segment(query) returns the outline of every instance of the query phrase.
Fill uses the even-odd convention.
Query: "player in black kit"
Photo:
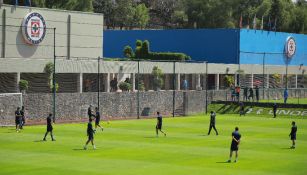
[[[210,122],[208,134],[209,136],[212,128],[215,130],[217,136],[218,134],[218,132],[215,126],[216,120],[216,113],[212,111],[210,113]]]
[[[15,118],[16,132],[20,132],[22,121],[22,115],[21,114],[20,107],[17,107],[17,110],[15,112]]]
[[[101,118],[100,113],[97,106],[95,109],[96,113],[95,120],[95,129],[96,131],[97,127],[100,127],[103,132],[103,128],[100,124],[100,116]]]
[[[43,139],[43,141],[46,141],[46,136],[48,135],[49,131],[52,139],[52,141],[56,141],[55,140],[53,136],[53,132],[52,119],[52,115],[51,112],[47,118],[47,130]]]
[[[88,139],[84,147],[84,150],[88,149],[87,148],[88,143],[91,142],[93,146],[93,149],[96,149],[94,142],[94,134],[95,132],[92,125],[92,119],[89,119],[89,121],[87,127],[87,133]]]
[[[236,158],[234,162],[237,162],[238,156],[238,151],[239,147],[238,147],[240,142],[241,134],[239,133],[239,129],[240,128],[236,127],[234,132],[232,134],[232,141],[230,151],[230,156],[228,161],[226,161],[230,163],[231,161],[233,151],[237,152],[236,153]]]
[[[158,113],[157,111],[157,118],[156,133],[157,138],[158,136],[158,131],[162,132],[164,135],[165,137],[166,135],[166,133],[162,131],[162,116],[159,111]]]
[[[295,149],[295,143],[296,137],[297,127],[294,121],[292,123],[291,133],[289,134],[289,138],[290,137],[292,141],[292,145],[291,148],[294,149]]]

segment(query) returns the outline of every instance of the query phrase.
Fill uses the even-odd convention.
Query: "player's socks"
[[[94,144],[93,147],[94,151],[96,148],[96,146]]]

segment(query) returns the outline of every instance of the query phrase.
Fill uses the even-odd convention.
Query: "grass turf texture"
[[[307,98],[298,98],[300,99],[296,98],[291,98],[287,99],[287,104],[307,104]],[[280,103],[284,103],[284,99],[279,99],[277,100],[271,99],[269,100],[260,100],[260,102],[269,103],[267,102],[271,103],[275,103],[273,102]]]
[[[148,175],[155,174],[174,174],[178,175],[197,174],[216,174],[257,175],[262,174],[275,175],[289,174],[293,175],[300,174],[306,174],[307,170],[306,164],[307,160],[307,120],[301,119],[295,119],[298,125],[297,146],[295,150],[289,149],[291,143],[288,137],[292,119],[287,118],[279,119],[256,117],[238,117],[238,115],[217,115],[217,126],[220,135],[216,136],[214,131],[207,137],[209,117],[201,116],[178,118],[165,118],[163,123],[167,136],[155,137],[155,119],[112,121],[110,125],[106,125],[105,131],[96,133],[95,140],[98,150],[93,150],[90,144],[87,151],[82,149],[86,139],[86,124],[72,124],[54,125],[57,142],[50,142],[50,135],[47,142],[41,142],[46,126],[28,126],[20,133],[16,133],[13,128],[0,128],[0,174],[7,174],[11,175],[18,174],[28,175],[67,174],[82,175],[87,174],[96,175],[94,174],[117,175],[122,174],[129,175],[144,174]],[[242,137],[239,154],[239,163],[224,163],[228,158],[232,132],[235,126],[239,126]]]

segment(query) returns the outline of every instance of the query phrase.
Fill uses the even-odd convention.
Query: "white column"
[[[234,81],[235,79],[234,86],[236,87],[238,83],[238,79],[236,78],[238,78],[237,74],[234,74]]]
[[[251,88],[253,88],[254,87],[253,82],[254,76],[255,75],[251,74]]]
[[[131,91],[134,92],[135,90],[135,74],[133,73],[131,73],[130,79],[132,86],[132,87]]]
[[[104,79],[105,83],[104,81],[105,88],[105,91],[108,92],[110,92],[110,73],[107,73]]]
[[[196,90],[202,90],[201,83],[201,78],[200,80],[201,76],[200,74],[196,74]]]
[[[196,88],[196,74],[192,74],[192,81],[191,90],[195,90]]]
[[[78,83],[79,85],[77,89],[79,93],[82,93],[83,91],[83,73],[79,73]]]
[[[296,73],[295,78],[295,87],[297,90],[298,86],[298,75]]]
[[[219,82],[219,74],[216,74],[215,76],[215,80],[216,90],[219,90],[219,85],[220,87]]]
[[[170,84],[171,82],[170,81],[169,74],[165,74],[165,83],[164,81],[165,85],[165,90],[169,90],[170,88]]]
[[[176,74],[175,76],[176,80],[176,84],[175,88],[176,90],[180,90],[180,83],[181,85],[180,78],[180,74]]]
[[[19,92],[19,88],[20,76],[20,72],[17,72],[16,79],[16,92]]]
[[[270,76],[271,75],[267,74],[267,79],[266,88],[269,88],[269,84]]]

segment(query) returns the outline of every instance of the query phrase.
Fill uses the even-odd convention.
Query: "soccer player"
[[[90,105],[88,109],[88,114],[89,120],[92,120],[92,117],[96,117],[95,116],[93,113],[92,109],[92,105]]]
[[[240,128],[236,127],[234,132],[232,134],[232,141],[230,151],[230,156],[228,161],[226,161],[230,163],[232,158],[232,154],[234,150],[236,154],[236,158],[234,162],[237,162],[238,156],[238,147],[240,142],[241,136],[240,132],[239,134],[239,129]]]
[[[249,98],[248,96],[249,100],[249,102],[251,97],[253,102],[254,100],[254,93],[252,88],[250,88],[249,91]]]
[[[216,134],[217,135],[218,135],[218,131],[216,129],[215,124],[216,118],[215,120],[216,116],[216,113],[213,111],[211,111],[210,114],[210,122],[208,134],[209,136],[212,128],[215,130]]]
[[[89,121],[87,127],[87,133],[88,139],[84,147],[84,150],[88,149],[87,148],[88,143],[91,142],[92,146],[93,144],[93,149],[96,149],[94,142],[94,135],[95,131],[93,129],[92,123],[92,119],[89,119]]]
[[[98,107],[95,108],[96,113],[95,120],[95,129],[96,131],[97,127],[100,127],[103,132],[103,128],[100,124],[100,113],[98,109]]]
[[[256,101],[259,102],[259,87],[257,85],[255,88],[256,97]]]
[[[157,111],[157,118],[156,133],[157,138],[158,136],[158,131],[159,131],[164,134],[165,137],[166,135],[166,133],[162,131],[162,116],[159,111],[158,113]]]
[[[273,105],[273,112],[274,118],[276,118],[277,106],[276,101]]]
[[[244,92],[243,90],[244,97],[244,101],[247,101],[248,95],[248,88],[246,87],[244,87]]]
[[[17,107],[17,110],[15,112],[15,120],[16,128],[16,132],[20,132],[21,127],[22,117],[20,109],[20,107]]]
[[[43,139],[43,141],[46,141],[46,137],[50,131],[50,133],[52,141],[56,141],[55,140],[53,136],[53,132],[52,121],[52,114],[50,113],[47,118],[47,130]]]
[[[292,121],[292,125],[291,132],[289,135],[290,139],[291,137],[292,142],[292,146],[289,148],[295,149],[295,143],[296,137],[297,127],[294,121]]]
[[[25,124],[25,109],[23,105],[20,112],[22,117],[21,120],[21,129],[23,129],[23,127]]]
[[[288,103],[287,102],[288,96],[288,92],[287,87],[284,91],[284,96],[283,94],[284,98],[284,104]]]

